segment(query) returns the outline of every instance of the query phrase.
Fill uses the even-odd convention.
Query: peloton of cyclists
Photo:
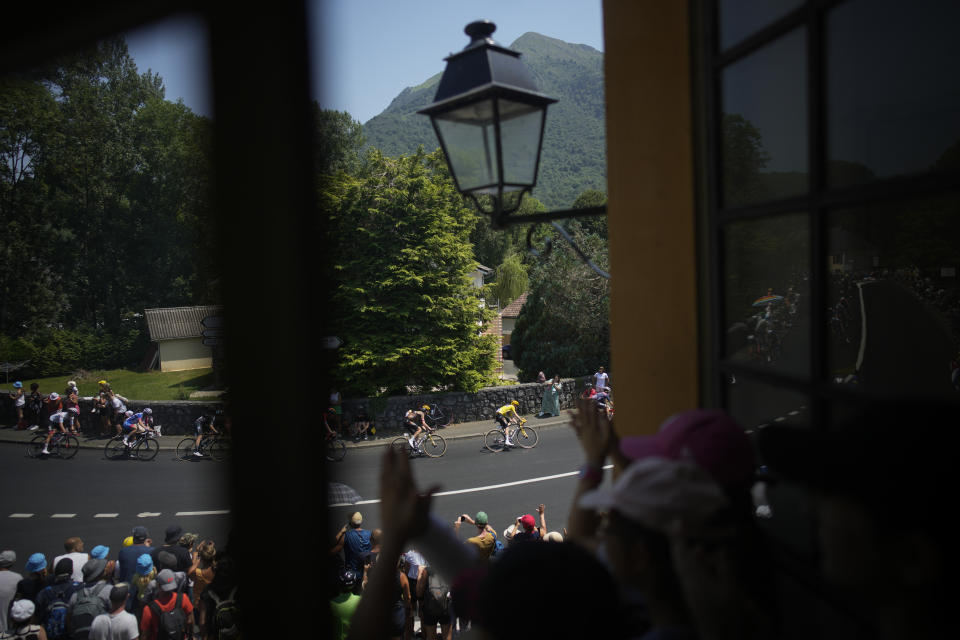
[[[516,409],[519,405],[518,400],[513,400],[510,404],[504,405],[497,410],[495,417],[500,426],[500,430],[504,432],[505,439],[504,446],[514,446],[510,439],[510,435],[507,428],[511,422],[515,424],[521,424],[521,419]]]
[[[146,407],[143,411],[138,413],[126,412],[126,417],[122,424],[122,428],[124,433],[123,442],[125,446],[130,446],[129,439],[131,435],[137,435],[145,433],[156,433],[152,426],[152,410]]]

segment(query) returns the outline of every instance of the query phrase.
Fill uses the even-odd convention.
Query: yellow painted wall
[[[185,338],[187,339],[164,340],[158,342],[159,347],[161,367],[161,371],[175,371],[212,367],[212,357],[211,348],[203,345],[200,338]]]
[[[620,435],[654,433],[662,420],[680,410],[698,406],[698,371],[697,294],[689,26],[689,3],[672,0],[661,1],[604,0],[608,175],[608,215],[612,285],[611,319],[612,377],[616,407],[616,428]]]

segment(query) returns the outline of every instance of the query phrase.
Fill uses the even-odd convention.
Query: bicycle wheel
[[[432,433],[427,435],[421,443],[421,447],[424,453],[429,457],[434,458],[441,457],[446,452],[446,443],[443,437],[434,433]]]
[[[529,449],[535,446],[538,442],[539,436],[537,430],[532,427],[519,426],[513,434],[513,443],[525,449]]]
[[[224,461],[229,459],[232,454],[232,443],[229,437],[219,436],[213,439],[204,445],[204,450],[210,457],[213,461]]]
[[[412,449],[406,437],[402,436],[399,436],[392,441],[391,446],[394,450],[405,455],[409,457],[413,450]]]
[[[451,420],[442,412],[438,410],[432,418],[432,421],[428,419],[428,422],[432,428],[445,428],[450,424]]]
[[[71,459],[76,455],[79,449],[79,441],[74,435],[65,435],[57,442],[56,449],[56,454],[63,459]]]
[[[133,447],[137,458],[142,461],[149,461],[156,457],[159,451],[159,444],[154,438],[144,438]]]
[[[326,460],[337,462],[344,458],[346,451],[345,443],[340,438],[336,438],[331,440],[327,440],[325,450]]]
[[[505,443],[505,437],[503,432],[499,429],[493,429],[486,433],[484,437],[484,444],[487,449],[493,452],[498,452],[503,451]]]
[[[194,437],[184,437],[178,444],[176,450],[176,455],[178,459],[185,461],[200,457],[193,455],[196,441]]]
[[[124,445],[122,436],[115,436],[106,443],[104,450],[104,456],[108,459],[115,460],[127,457],[127,447]]]
[[[43,456],[42,451],[46,440],[46,436],[37,434],[27,443],[27,455],[31,458],[37,458]]]

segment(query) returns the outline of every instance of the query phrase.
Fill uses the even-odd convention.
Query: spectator
[[[122,427],[127,409],[125,405],[126,399],[116,393],[107,385],[106,393],[109,405],[108,412],[111,412],[111,422],[115,428],[117,435],[122,435]]]
[[[83,582],[79,589],[72,595],[68,603],[68,607],[72,640],[86,640],[89,636],[94,621],[97,616],[108,612],[112,609],[110,600],[111,586],[104,576],[108,562],[101,558],[91,558],[82,567]]]
[[[156,568],[150,555],[144,552],[137,560],[137,564],[135,574],[130,582],[131,588],[131,596],[128,602],[128,610],[140,619],[144,607],[148,601],[148,592],[149,588],[157,574]]]
[[[370,421],[366,406],[360,406],[354,418],[354,422],[357,429],[355,440],[367,440],[370,427]]]
[[[47,562],[45,556],[41,553],[34,553],[29,558],[25,566],[26,577],[21,580],[17,585],[15,599],[27,599],[35,602],[39,593],[47,584]]]
[[[596,395],[596,391],[591,383],[586,383],[583,391],[580,396],[581,399],[591,399]]]
[[[160,551],[157,555],[157,561],[154,567],[157,575],[166,569],[172,572],[174,576],[177,589],[185,591],[189,594],[188,588],[189,584],[188,578],[186,572],[176,571],[177,561],[175,556],[167,551]],[[159,590],[159,584],[158,580],[155,576],[148,584],[145,590],[143,601],[148,603],[157,597]]]
[[[593,375],[594,380],[593,385],[598,391],[610,388],[610,382],[609,375],[605,371],[603,366],[600,366],[597,372]]]
[[[227,555],[217,559],[214,578],[204,591],[199,606],[198,623],[204,638],[212,640],[222,637],[240,637],[242,631],[240,595],[234,561]]]
[[[180,638],[186,637],[187,631],[192,628],[194,622],[193,613],[193,605],[189,597],[178,588],[176,578],[173,572],[168,569],[164,569],[158,573],[156,579],[159,586],[158,596],[144,606],[140,625],[141,637],[145,640],[156,640],[160,619],[163,613],[182,609],[184,615],[183,626],[183,633]]]
[[[31,383],[31,392],[28,397],[26,403],[26,416],[27,420],[30,424],[30,430],[36,430],[41,421],[43,409],[43,397],[39,390],[39,383]]]
[[[515,525],[512,530],[508,541],[512,543],[526,541],[539,541],[546,535],[547,531],[545,520],[545,506],[541,503],[537,509],[540,519],[540,525],[538,529],[533,516],[529,514],[517,518]]]
[[[107,560],[110,550],[110,548],[103,545],[96,545],[90,553],[90,558],[94,558]]]
[[[437,624],[441,627],[441,640],[451,640],[453,631],[451,607],[450,587],[431,567],[424,567],[417,583],[417,599],[421,608],[421,626],[426,640],[431,640],[437,637]]]
[[[48,640],[45,630],[41,625],[33,624],[36,610],[34,603],[27,599],[21,599],[13,602],[10,611],[10,629],[1,637],[19,640]]]
[[[369,576],[369,572],[376,563],[381,550],[382,540],[382,529],[377,528],[372,531],[370,540],[371,548],[370,550],[361,554],[359,560],[363,570],[361,585],[361,593],[366,584]]]
[[[543,371],[539,371],[537,378],[537,383],[544,384],[547,380],[545,375]]]
[[[192,560],[190,552],[180,544],[180,540],[183,533],[182,529],[178,524],[173,524],[167,527],[163,545],[155,548],[150,552],[155,564],[159,565],[158,558],[158,554],[162,551],[170,553],[175,557],[176,563],[172,570],[179,572],[187,572],[192,564]],[[163,569],[160,566],[158,570]]]
[[[350,527],[344,535],[344,566],[358,573],[362,568],[358,560],[360,555],[371,548],[370,541],[370,532],[362,528],[363,517],[359,512],[355,512],[350,519]]]
[[[73,560],[68,557],[62,557],[54,567],[54,574],[52,583],[44,587],[37,596],[36,605],[38,619],[47,631],[47,636],[52,640],[66,639],[68,635],[67,621],[68,603],[71,597],[81,585],[72,579],[73,569]]]
[[[188,575],[193,584],[192,597],[194,601],[200,602],[203,592],[214,578],[214,560],[216,556],[216,549],[215,544],[211,541],[205,540],[199,544],[192,554],[193,560]]]
[[[90,640],[136,640],[140,634],[135,616],[126,611],[124,606],[129,594],[129,584],[121,583],[112,587],[109,592],[109,612],[99,615],[95,618],[91,627]]]
[[[100,435],[105,436],[113,435],[112,424],[112,408],[108,394],[102,388],[93,399],[93,407],[90,412],[96,415],[100,425]]]
[[[13,398],[14,406],[16,413],[17,421],[16,426],[16,430],[23,430],[27,428],[25,414],[26,398],[23,389],[23,385],[21,381],[15,381],[13,384],[14,389]]]
[[[454,531],[458,533],[461,522],[468,522],[477,527],[478,532],[476,536],[471,537],[466,540],[466,543],[475,547],[478,557],[483,560],[489,559],[495,549],[497,536],[495,530],[489,525],[487,515],[484,511],[479,511],[473,519],[467,514],[463,514],[454,523]]]
[[[22,575],[12,570],[13,565],[16,561],[16,553],[11,550],[0,551],[0,632],[5,632],[8,628],[8,619],[7,615],[10,604],[12,603],[16,594],[18,584],[22,579]]]
[[[73,563],[73,573],[71,577],[74,582],[83,582],[82,568],[89,559],[89,555],[84,552],[84,542],[78,537],[70,537],[64,542],[65,554],[58,556],[54,558],[53,564],[55,568],[61,559],[67,557],[71,559]]]
[[[412,548],[402,556],[401,563],[402,569],[406,576],[410,597],[404,630],[404,637],[408,640],[412,639],[414,631],[414,618],[420,614],[420,602],[421,590],[418,590],[418,581],[425,572],[426,568],[426,562],[422,555]],[[421,626],[423,621],[421,616]]]
[[[349,632],[350,623],[361,597],[353,592],[359,584],[358,574],[351,569],[345,568],[340,571],[338,579],[338,586],[339,594],[330,601],[330,605],[333,628],[330,638],[334,640],[346,640]]]
[[[132,531],[132,537],[131,544],[122,548],[119,553],[118,561],[117,582],[129,582],[133,579],[134,573],[138,566],[139,558],[144,554],[152,554],[154,549],[149,543],[149,533],[145,526],[135,526]]]
[[[553,379],[547,384],[544,390],[541,408],[541,412],[537,417],[560,416],[560,396],[562,392],[562,383],[559,375],[555,375]]]
[[[333,409],[333,413],[329,416],[331,423],[330,425],[336,433],[340,433],[341,427],[342,405],[342,397],[339,391],[333,389],[330,391],[329,402],[329,407]]]

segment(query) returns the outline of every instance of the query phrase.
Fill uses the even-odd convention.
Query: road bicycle
[[[424,413],[425,420],[428,426],[432,429],[445,428],[450,424],[451,420],[442,410],[439,406],[434,406],[428,411]]]
[[[106,444],[104,450],[104,456],[108,459],[115,460],[129,458],[135,458],[145,462],[154,459],[159,451],[159,444],[156,439],[157,435],[153,432],[140,433],[128,435],[132,440],[129,445],[123,442],[124,435],[113,436]]]
[[[506,430],[510,435],[512,445],[527,449],[533,448],[538,443],[539,437],[538,431],[532,427],[524,427],[526,420],[521,418],[520,423],[513,425],[508,425]],[[493,452],[498,452],[503,451],[506,446],[506,437],[505,430],[500,428],[498,422],[498,427],[487,432],[484,436],[484,446],[489,450]]]
[[[400,436],[394,439],[391,444],[392,448],[409,456],[415,453],[418,455],[425,455],[428,457],[435,458],[443,456],[446,450],[447,446],[445,439],[441,436],[432,430],[428,430],[417,438],[415,443],[416,447],[411,447],[408,435]]]
[[[343,440],[337,434],[331,435],[328,434],[325,439],[324,450],[325,458],[330,461],[337,462],[341,461],[345,457],[346,451],[346,446]]]
[[[201,438],[199,446],[197,446],[195,436],[189,436],[182,439],[178,444],[176,450],[176,455],[178,459],[185,461],[203,459],[210,459],[216,461],[225,461],[231,457],[232,449],[232,443],[228,435],[220,433],[204,433]],[[194,455],[195,450],[200,452],[200,456]]]
[[[46,455],[54,456],[64,459],[71,459],[76,455],[79,449],[79,441],[74,435],[57,431],[54,434],[48,446],[48,454],[44,454],[43,451],[47,436],[44,434],[37,434],[27,443],[27,457],[36,458]]]

